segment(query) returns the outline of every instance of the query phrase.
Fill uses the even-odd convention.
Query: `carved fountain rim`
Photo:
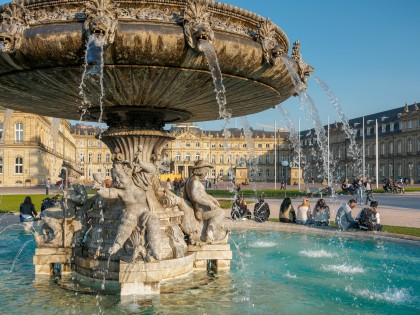
[[[226,3],[209,0],[204,0],[208,5],[208,10],[212,13],[218,15],[223,15],[232,17],[236,19],[241,20],[252,25],[256,29],[248,30],[249,31],[254,31],[258,28],[259,24],[266,20],[266,18],[247,10]],[[22,0],[18,3],[22,4],[27,9],[40,9],[48,7],[55,7],[68,4],[69,5],[84,7],[84,4],[90,1],[76,0]],[[176,6],[180,7],[180,15],[183,8],[187,3],[187,0],[140,0],[136,1],[130,0],[110,0],[110,2],[116,3],[137,5],[152,4],[177,7]],[[282,43],[286,51],[288,51],[290,47],[288,37],[282,29],[274,23],[272,23],[275,33],[277,41]],[[245,36],[245,34],[229,29],[224,29],[216,24],[212,26],[216,31],[231,33],[235,33],[239,35]],[[76,21],[80,22],[86,20],[86,15],[84,18],[73,16],[72,19],[63,19],[62,22],[69,22]],[[138,17],[129,18],[127,17],[118,17],[118,20],[125,21],[144,21]],[[175,21],[163,21],[151,18],[146,20],[148,22],[173,23],[180,24]],[[6,8],[11,2],[0,5],[0,13],[4,12]],[[29,22],[29,26],[36,25],[38,24],[33,21],[38,19],[35,16],[33,20]],[[43,20],[40,24],[47,24],[47,20]],[[234,21],[229,21],[231,24],[235,24]],[[2,21],[1,14],[0,16],[0,22]],[[251,34],[247,35],[252,38]],[[80,13],[84,13],[82,9]]]

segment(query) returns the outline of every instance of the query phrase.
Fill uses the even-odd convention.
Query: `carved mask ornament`
[[[311,66],[302,60],[302,57],[300,53],[300,43],[298,40],[293,44],[292,53],[292,58],[296,63],[298,67],[298,74],[302,82],[306,84],[307,80],[307,78],[310,74],[310,73],[314,71],[314,67]]]
[[[22,4],[18,4],[13,2],[6,6],[5,11],[1,14],[2,18],[2,22],[0,28],[0,50],[7,53],[13,52],[21,46],[23,34],[24,30],[28,27],[28,23],[27,18],[29,15],[27,11]]]
[[[198,51],[201,51],[199,47],[199,42],[203,40],[207,41],[212,43],[214,39],[214,33],[211,27],[210,13],[208,10],[208,6],[207,1],[189,0],[184,10],[183,18],[184,20],[184,32],[188,45],[192,48]]]
[[[263,56],[264,62],[274,65],[276,61],[281,55],[285,53],[284,49],[278,43],[275,38],[275,28],[269,19],[260,22],[260,25],[257,31],[256,37],[256,41],[260,43],[262,47],[263,52]]]
[[[85,19],[84,27],[88,34],[89,35],[93,34],[99,37],[103,35],[105,47],[113,42],[115,37],[115,33],[118,22],[117,18],[118,14],[117,4],[114,3],[110,0],[93,0],[87,2],[86,7],[87,18]]]

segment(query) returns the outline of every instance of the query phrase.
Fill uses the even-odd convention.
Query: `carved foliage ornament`
[[[273,65],[278,57],[285,53],[283,48],[278,43],[275,38],[275,34],[276,34],[274,26],[269,19],[260,22],[260,26],[258,27],[256,37],[256,41],[260,43],[262,47],[263,52],[263,56],[264,62],[269,63]]]
[[[92,0],[87,2],[86,7],[86,11],[87,17],[84,24],[85,29],[89,35],[94,34],[98,36],[104,36],[105,44],[106,45],[113,43],[115,37],[115,33],[118,22],[117,18],[118,14],[117,4],[109,0]]]
[[[211,27],[210,13],[208,10],[208,6],[207,1],[203,0],[188,0],[188,1],[183,13],[184,27],[184,32],[188,45],[195,50],[200,51],[199,46],[199,41],[204,40],[208,41],[211,43],[214,39],[214,33]]]
[[[28,19],[29,15],[27,10],[24,8],[23,4],[18,4],[13,2],[6,6],[5,10],[2,14],[2,22],[0,28],[0,50],[8,53],[12,52],[20,48],[22,41],[23,34],[24,30],[28,27]]]
[[[303,61],[302,57],[300,53],[300,43],[298,39],[293,45],[292,52],[292,58],[296,63],[298,67],[298,74],[302,82],[305,83],[307,82],[307,78],[310,74],[310,73],[314,71],[314,68]]]

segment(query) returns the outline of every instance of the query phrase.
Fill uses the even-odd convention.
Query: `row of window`
[[[217,162],[222,164],[225,163],[225,155],[219,155],[219,157],[218,161],[216,155],[212,155],[210,160],[210,154],[207,154],[207,156],[205,160],[214,164],[217,163]],[[235,157],[235,163],[237,164],[242,161],[245,161],[247,157],[245,156],[239,157],[241,156],[237,155]],[[271,156],[269,155],[265,155],[265,163],[270,165],[271,161]],[[191,161],[191,156],[188,152],[186,155],[185,153],[185,159],[186,163]],[[176,153],[175,160],[179,162],[181,161],[181,153],[177,152],[179,153]],[[200,160],[201,156],[200,152],[195,154],[195,159],[194,161]],[[263,160],[263,156],[258,156],[258,163],[262,164]],[[231,163],[231,155],[227,155],[227,164]]]
[[[85,161],[85,155],[83,152],[79,154],[79,161],[80,163],[84,163]],[[105,156],[105,163],[110,163],[111,161],[111,156],[108,152]],[[102,163],[102,153],[98,153],[96,162],[98,163]],[[90,163],[93,162],[93,153],[89,153],[88,156],[88,161],[86,162]]]
[[[94,141],[90,141],[91,140],[87,141],[88,148],[89,147],[95,146],[94,145]],[[102,141],[95,141],[96,142],[96,146],[98,147],[102,147],[103,145]],[[79,147],[85,147],[85,141],[81,140],[80,142],[79,140]]]
[[[175,147],[180,148],[182,145],[183,144],[179,141],[176,141],[175,146]],[[192,144],[189,142],[185,142],[185,147],[190,148],[192,147]],[[201,142],[195,142],[195,147],[197,148],[201,147]],[[273,144],[267,143],[265,144],[265,148],[271,148]],[[240,147],[240,143],[236,143],[232,146],[235,148],[239,148]],[[224,143],[222,142],[218,144],[220,148],[224,148]],[[248,144],[247,143],[243,143],[242,146],[242,148],[247,148],[248,146]],[[260,143],[256,146],[259,148],[263,148],[263,144]],[[212,143],[211,146],[212,148],[216,148],[216,143]],[[226,143],[227,147],[227,148],[231,148],[231,143]],[[205,143],[206,148],[207,147],[211,147],[209,143]]]
[[[15,158],[15,174],[23,174],[23,158],[19,156]],[[3,173],[3,159],[4,158],[0,157],[0,173]]]

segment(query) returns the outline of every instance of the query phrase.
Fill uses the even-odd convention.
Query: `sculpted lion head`
[[[185,8],[184,13],[184,33],[187,41],[190,47],[198,51],[201,51],[200,44],[199,46],[200,41],[205,41],[212,42],[214,39],[214,33],[211,27],[210,14],[208,11],[208,6],[206,1],[189,0]]]

